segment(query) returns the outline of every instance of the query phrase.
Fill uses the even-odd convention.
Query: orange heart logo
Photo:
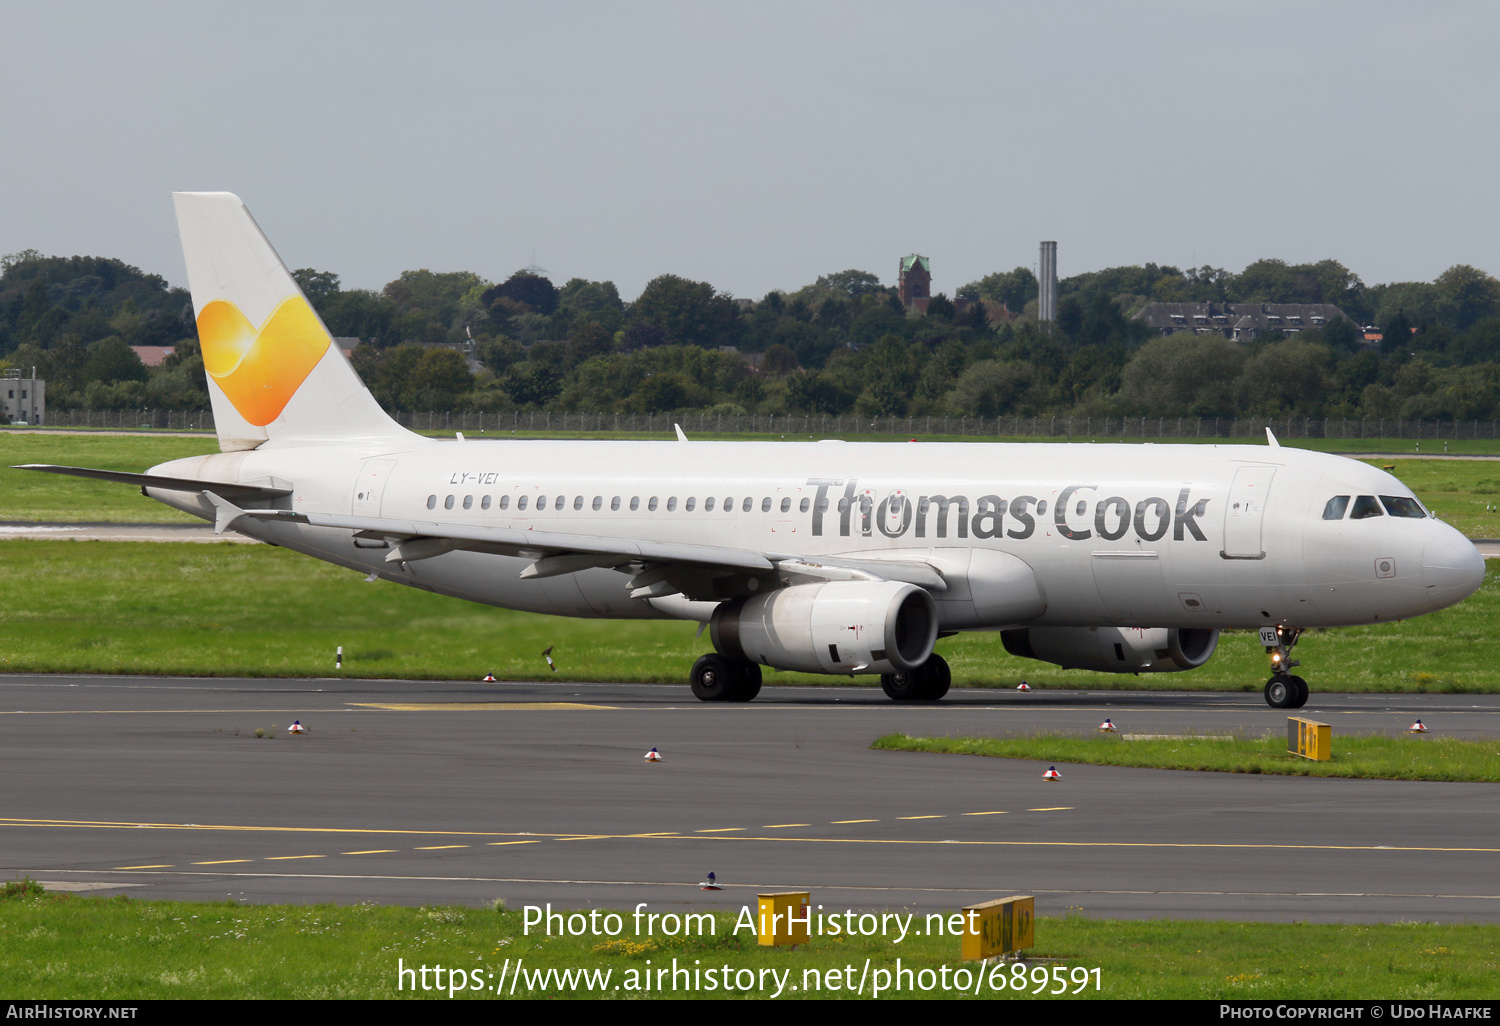
[[[300,295],[287,297],[257,330],[231,301],[215,300],[206,305],[196,320],[206,370],[249,424],[262,427],[276,419],[331,345],[331,338],[310,305]]]

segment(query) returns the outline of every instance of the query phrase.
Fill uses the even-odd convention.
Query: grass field
[[[562,679],[683,683],[694,659],[711,647],[692,623],[676,621],[602,621],[559,618],[492,608],[382,582],[366,585],[359,574],[275,547],[217,544],[0,540],[0,565],[6,569],[7,598],[0,610],[0,672],[80,672],[264,676],[333,676],[335,647],[345,647],[344,674],[356,677],[476,679],[491,671],[500,679],[535,679],[549,674],[540,652],[551,645]],[[1296,652],[1315,691],[1500,692],[1500,641],[1492,627],[1500,616],[1500,566],[1491,566],[1486,586],[1459,606],[1404,622],[1307,633]],[[1072,671],[1008,655],[995,632],[963,634],[938,643],[958,686],[1014,687],[1023,678],[1035,688],[1260,691],[1270,671],[1254,632],[1226,632],[1208,665],[1186,673],[1118,675]],[[766,683],[846,684],[848,678],[765,671]]]
[[[1048,763],[1071,763],[1239,773],[1405,780],[1500,782],[1500,740],[1467,741],[1437,737],[1333,736],[1330,761],[1311,761],[1289,753],[1285,734],[1223,739],[1185,736],[1171,739],[1126,740],[1116,735],[1082,737],[1056,734],[1002,738],[958,737],[916,737],[895,733],[877,739],[871,748],[1023,759]]]
[[[514,997],[772,997],[780,980],[782,998],[843,998],[863,977],[867,958],[871,969],[859,996],[869,997],[883,970],[887,989],[896,979],[896,960],[912,972],[908,987],[881,997],[974,997],[974,964],[959,962],[956,937],[817,937],[795,950],[759,948],[748,930],[733,934],[734,916],[717,915],[712,937],[637,936],[627,911],[620,936],[551,937],[523,933],[523,912],[446,907],[236,905],[69,897],[13,885],[0,901],[0,992],[14,999],[328,999],[418,997],[452,999],[496,996],[469,987],[514,980],[518,961],[524,969]],[[1165,921],[1102,921],[1070,916],[1037,918],[1031,966],[986,969],[979,983],[980,998],[1023,997],[1059,988],[1051,968],[1061,965],[1066,995],[1048,999],[1493,999],[1500,962],[1500,926],[1417,923],[1342,925]],[[670,990],[672,960],[685,969],[714,970],[751,990]],[[591,989],[531,978],[550,969],[610,972]],[[444,966],[441,988],[422,991],[440,978],[433,973],[398,980],[398,964],[405,968]],[[645,972],[664,968],[664,988],[643,992]],[[953,979],[957,969],[969,993],[944,992],[936,982]],[[912,920],[913,933],[927,924],[920,913]]]
[[[130,486],[8,469],[17,463],[51,463],[140,472],[167,460],[216,451],[212,436],[32,433],[24,434],[0,430],[0,520],[147,522],[191,522],[195,519],[144,497]],[[1471,538],[1500,538],[1500,462],[1402,459],[1396,462],[1396,473],[1426,504]],[[1414,443],[1392,440],[1365,440],[1357,451],[1410,453]],[[1462,444],[1485,454],[1500,451],[1500,442],[1467,442]],[[1334,451],[1355,451],[1356,440],[1316,443]],[[929,439],[985,444],[990,440],[962,437]],[[894,441],[888,436],[848,436],[851,440]],[[1389,466],[1392,460],[1376,458],[1370,463]]]

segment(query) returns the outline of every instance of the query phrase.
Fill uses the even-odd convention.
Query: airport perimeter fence
[[[1031,417],[958,417],[952,416],[870,417],[851,414],[729,414],[694,411],[650,414],[523,411],[504,413],[398,411],[394,416],[403,426],[420,431],[659,434],[671,439],[675,423],[686,432],[799,437],[838,437],[850,435],[1066,438],[1106,441],[1123,438],[1230,438],[1263,439],[1267,426],[1281,439],[1495,439],[1500,436],[1500,420],[1435,420],[1391,418],[1244,418],[1035,416]],[[211,411],[123,410],[53,410],[48,415],[48,426],[116,429],[213,430]]]

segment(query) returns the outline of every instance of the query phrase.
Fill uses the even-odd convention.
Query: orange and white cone
[[[1101,723],[1098,730],[1102,732],[1117,732],[1117,729],[1110,719],[1106,718],[1106,720]]]
[[[655,762],[663,761],[661,756],[656,748],[654,746],[644,757],[646,761]]]
[[[1054,766],[1050,766],[1048,770],[1043,775],[1043,780],[1054,781],[1061,781],[1061,776]]]
[[[300,720],[294,720],[293,724],[288,729],[289,733],[296,734],[306,733],[306,728],[300,724]]]
[[[482,679],[482,682],[496,682],[497,678],[491,673],[487,673]]]
[[[1032,690],[1028,684],[1024,680],[1017,686],[1016,690],[1023,692],[1029,692]]]
[[[1413,733],[1423,733],[1428,732],[1428,729],[1419,718],[1408,728],[1408,732]]]

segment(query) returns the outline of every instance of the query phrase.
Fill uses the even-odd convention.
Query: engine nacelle
[[[1219,634],[1217,629],[1187,628],[1043,627],[1002,631],[1002,641],[1007,651],[1013,655],[1054,663],[1066,669],[1074,668],[1115,673],[1176,672],[1195,668],[1205,664],[1215,651]]]
[[[711,618],[711,638],[716,649],[722,654],[778,668],[828,674],[886,674],[913,670],[922,665],[931,653],[937,637],[938,621],[935,603],[927,591],[910,584],[891,581],[836,581],[792,586],[746,599],[736,599],[719,605]]]

